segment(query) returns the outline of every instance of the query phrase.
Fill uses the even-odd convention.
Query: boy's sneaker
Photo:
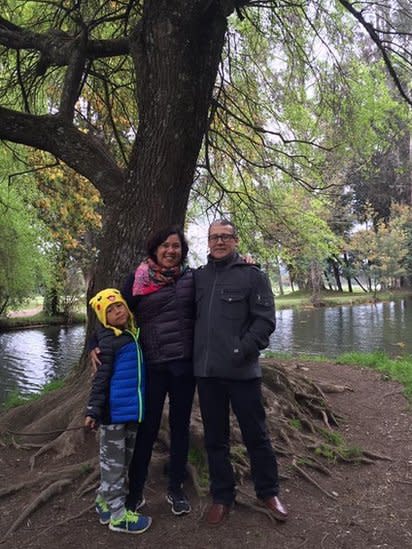
[[[147,516],[142,515],[138,513],[133,512],[129,510],[125,510],[124,514],[118,519],[111,519],[109,525],[109,529],[113,531],[123,532],[133,534],[139,534],[145,532],[150,526],[152,522],[152,518]]]
[[[191,510],[191,506],[189,501],[187,497],[181,489],[173,491],[169,491],[166,497],[167,502],[172,505],[171,509],[173,514],[176,515],[188,514]]]
[[[99,516],[99,520],[101,524],[105,525],[109,523],[110,522],[111,514],[108,506],[106,502],[101,496],[97,496],[95,503],[95,509]]]

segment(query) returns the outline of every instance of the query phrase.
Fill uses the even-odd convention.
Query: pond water
[[[382,350],[393,356],[412,353],[412,299],[393,302],[363,305],[301,310],[282,310],[277,312],[277,329],[271,338],[270,349],[275,351],[302,354],[324,355],[333,357],[344,352],[355,350],[366,352]],[[8,394],[16,390],[24,394],[38,392],[44,384],[54,379],[64,377],[81,356],[85,335],[85,326],[77,325],[72,327],[51,327],[20,330],[12,332],[0,333],[0,404],[4,402]]]
[[[51,326],[42,328],[24,329],[0,333],[0,404],[2,404],[9,393],[16,391],[22,394],[28,394],[37,392],[46,384],[52,380],[64,377],[76,363],[79,359],[82,351],[85,337],[85,325],[80,325],[68,327]]]
[[[370,352],[381,350],[392,356],[407,354],[412,354],[412,300],[402,300],[394,302],[315,309],[283,310],[277,312],[277,328],[271,338],[270,346],[272,350],[297,354],[320,354],[333,357],[345,352],[352,351]]]

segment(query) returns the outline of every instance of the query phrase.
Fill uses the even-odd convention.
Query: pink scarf
[[[151,259],[149,257],[136,268],[132,292],[133,295],[146,295],[157,291],[161,288],[169,284],[171,284],[180,277],[184,269],[180,264],[174,267],[168,268],[166,269],[161,267]]]

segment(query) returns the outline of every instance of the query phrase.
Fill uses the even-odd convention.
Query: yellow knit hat
[[[122,330],[108,324],[107,325],[106,310],[111,304],[118,303],[122,303],[126,308],[129,314],[129,326],[132,332],[135,333],[136,329],[134,322],[134,318],[125,300],[118,289],[108,288],[97,293],[94,297],[90,299],[89,303],[95,312],[98,319],[103,326],[113,330],[116,336],[121,335]]]

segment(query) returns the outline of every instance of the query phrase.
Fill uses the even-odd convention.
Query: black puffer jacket
[[[227,259],[216,261],[209,257],[207,265],[195,271],[196,301],[196,310],[197,314],[194,349],[194,374],[198,377],[215,377],[239,380],[261,377],[261,371],[258,361],[259,351],[268,346],[270,334],[275,330],[275,312],[273,295],[267,276],[256,266],[244,263],[236,253]]]
[[[192,356],[195,313],[194,286],[193,270],[187,269],[175,283],[167,285],[153,293],[142,296],[132,296],[134,273],[129,276],[123,288],[122,293],[135,316],[137,324],[140,328],[140,340],[143,350],[145,361],[148,366],[179,360],[191,360]]]

